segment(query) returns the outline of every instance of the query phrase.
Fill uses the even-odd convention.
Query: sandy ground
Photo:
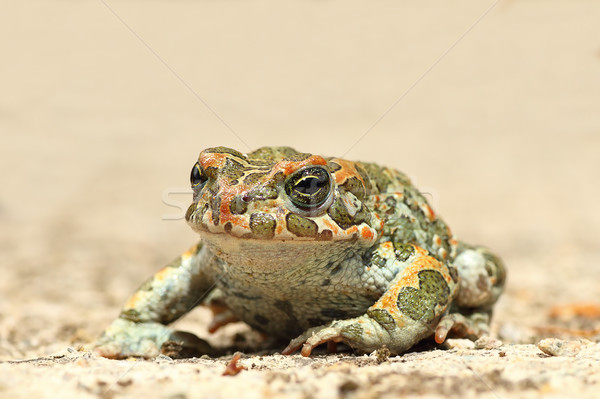
[[[0,16],[0,266],[0,398],[58,397],[160,398],[283,397],[481,397],[485,398],[596,397],[600,391],[600,246],[599,184],[600,156],[600,2],[593,0],[518,0],[497,2],[473,0],[413,2],[403,1],[79,1],[7,1]],[[151,361],[111,361],[81,351],[116,315],[122,303],[142,281],[197,239],[181,218],[190,197],[188,173],[200,149],[221,144],[244,151],[266,145],[289,145],[305,151],[384,163],[408,172],[461,239],[490,246],[502,255],[510,271],[506,292],[498,304],[492,328],[496,338],[474,344],[459,340],[447,348],[427,348],[396,357],[317,354],[314,358],[247,351],[239,362],[248,369],[233,377],[221,376],[230,357],[175,360],[164,357]],[[208,313],[200,308],[177,324],[226,349],[255,336],[242,326],[231,326],[211,337],[204,332]],[[536,346],[544,337],[559,337],[567,341],[544,341]]]

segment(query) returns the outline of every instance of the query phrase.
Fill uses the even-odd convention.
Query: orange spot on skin
[[[209,167],[217,167],[221,166],[224,162],[225,158],[224,154],[214,153],[208,153],[202,152],[198,159],[199,164],[205,169]]]
[[[361,176],[357,171],[354,162],[341,159],[333,159],[332,161],[340,165],[342,168],[334,173],[336,184],[342,184],[348,179],[352,177],[356,177],[364,186],[365,183]]]
[[[334,236],[338,234],[339,232],[339,227],[335,224],[331,222],[331,221],[327,219],[323,219],[323,224],[330,230],[331,230]]]
[[[124,310],[129,309],[135,309],[141,301],[143,299],[144,293],[143,291],[138,291],[131,296],[126,303],[124,307]]]
[[[231,202],[237,193],[233,193],[235,192],[225,190],[221,190],[221,201],[219,209],[221,222],[226,221],[230,221],[233,217],[230,206]]]
[[[436,217],[435,213],[432,209],[428,204],[425,203],[421,205],[426,215],[430,221],[434,221]]]
[[[197,245],[195,245],[189,249],[182,254],[181,257],[184,259],[188,259],[192,257],[197,251]]]
[[[416,245],[413,245],[413,249],[414,248],[416,253],[423,256],[428,255],[428,251],[423,248],[420,247]]]
[[[156,281],[161,282],[165,280],[171,273],[172,272],[171,268],[167,267],[165,267],[155,274],[153,278]]]
[[[283,224],[281,223],[277,223],[276,228],[276,235],[281,235],[283,231]]]
[[[386,292],[375,305],[375,308],[380,308],[389,310],[392,312],[398,312],[397,305],[397,299],[398,289],[395,287]]]
[[[374,234],[372,230],[368,227],[367,226],[363,226],[361,233],[363,238],[366,239],[370,240],[374,238]]]
[[[448,258],[447,257],[447,251],[443,248],[441,248],[439,252],[441,257],[444,259]]]

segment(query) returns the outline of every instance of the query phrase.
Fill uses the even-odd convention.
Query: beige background
[[[0,17],[0,268],[0,361],[56,353],[91,339],[115,316],[122,302],[145,278],[197,239],[182,220],[170,220],[182,213],[167,203],[188,205],[188,173],[200,149],[221,144],[244,151],[267,145],[288,145],[304,151],[388,164],[409,173],[460,238],[490,246],[501,254],[509,267],[508,288],[498,307],[493,328],[507,342],[533,342],[525,329],[546,324],[551,306],[579,302],[597,303],[600,290],[600,213],[598,209],[600,160],[600,2],[593,0],[518,0],[494,2],[469,0],[412,2],[404,1],[70,1],[50,0],[3,2]],[[0,392],[29,394],[15,383],[40,370],[5,366],[6,380],[0,375]],[[206,314],[197,311],[182,324],[200,333]],[[136,383],[118,394],[138,393]],[[68,380],[73,394],[80,393],[80,385]],[[585,391],[590,383],[580,379],[577,385]],[[227,343],[227,331],[218,338]],[[35,378],[52,378],[43,372]]]

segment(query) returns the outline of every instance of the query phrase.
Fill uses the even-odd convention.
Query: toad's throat
[[[256,272],[265,272],[304,267],[309,263],[317,267],[339,261],[353,247],[357,246],[357,242],[343,242],[295,240],[276,240],[244,239],[235,237],[225,233],[218,234],[205,232],[200,232],[202,240],[216,257],[224,261],[229,267]]]

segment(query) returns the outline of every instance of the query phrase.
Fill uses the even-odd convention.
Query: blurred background
[[[307,152],[381,163],[405,171],[432,200],[432,204],[462,240],[488,245],[502,255],[509,269],[508,288],[497,309],[494,328],[506,341],[527,341],[523,328],[544,325],[552,306],[577,302],[597,303],[600,290],[600,222],[598,173],[600,169],[600,2],[594,0],[410,1],[301,0],[293,1],[100,1],[35,0],[4,3],[0,15],[0,268],[0,360],[54,352],[72,343],[92,339],[116,316],[122,303],[144,279],[197,240],[173,204],[187,205],[189,172],[202,148],[223,145],[245,152],[264,146],[285,145]],[[202,312],[186,319],[198,333]]]

